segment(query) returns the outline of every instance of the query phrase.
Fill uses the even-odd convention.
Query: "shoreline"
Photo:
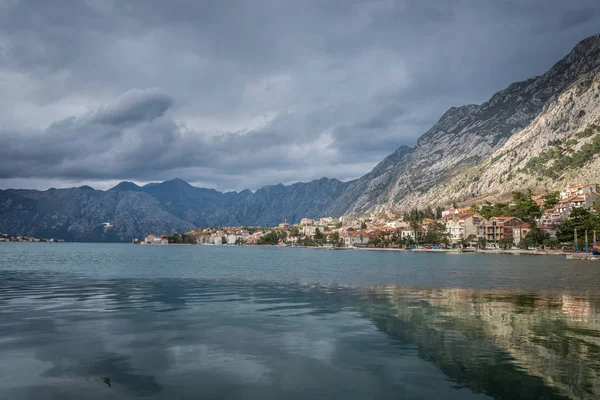
[[[355,248],[350,250],[369,251],[388,251],[411,252],[443,253],[452,254],[480,254],[523,255],[551,255],[564,256],[568,254],[572,254],[571,252],[567,252],[560,250],[504,250],[500,249],[488,250],[478,249],[474,251],[467,251],[463,252],[458,249],[408,249],[386,248]]]
[[[401,252],[439,253],[454,254],[475,254],[528,255],[542,255],[565,256],[569,254],[573,254],[573,252],[558,250],[509,250],[495,249],[491,250],[483,249],[478,249],[474,251],[467,251],[463,252],[458,249],[415,249],[393,248],[372,248],[350,247],[344,247],[332,248],[326,247],[292,246],[262,245],[246,245],[246,247],[265,247],[288,248],[328,250],[343,251],[378,251]]]
[[[352,247],[335,247],[289,246],[267,245],[238,245],[226,244],[222,245],[204,244],[180,243],[172,243],[168,244],[154,244],[149,246],[161,247],[168,246],[194,246],[227,247],[250,247],[273,248],[298,249],[330,250],[339,251],[375,251],[398,252],[402,252],[455,254],[491,254],[495,255],[499,254],[504,255],[543,255],[564,256],[574,254],[573,252],[558,250],[523,250],[479,249],[472,251],[461,251],[458,249],[415,249],[393,248],[374,248]],[[133,244],[129,242],[28,242],[9,241],[4,243],[78,243],[101,244]],[[142,245],[147,246],[147,244]]]

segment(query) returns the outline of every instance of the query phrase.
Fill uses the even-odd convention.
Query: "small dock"
[[[566,259],[571,260],[595,260],[600,261],[600,255],[595,255],[591,253],[571,253],[573,254],[568,254],[566,255]]]

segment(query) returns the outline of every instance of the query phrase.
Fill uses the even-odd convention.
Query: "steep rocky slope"
[[[582,128],[588,122],[595,121],[598,115],[595,78],[600,62],[600,34],[581,41],[565,58],[558,62],[544,75],[513,84],[492,96],[488,102],[451,109],[427,132],[418,141],[414,148],[383,170],[377,168],[350,186],[348,195],[340,197],[329,209],[341,213],[358,214],[439,203],[485,194],[491,191],[499,193],[510,191],[515,184],[499,178],[498,173],[515,169],[528,162],[529,157],[544,150],[548,138],[567,136]],[[537,138],[534,146],[537,150],[523,148],[519,163],[498,164],[493,168],[488,168],[505,146],[515,146],[523,141],[532,141],[533,137]],[[524,186],[528,186],[527,173],[523,172],[520,179]],[[380,177],[385,181],[386,185],[380,185]],[[385,175],[392,171],[393,179]],[[540,184],[549,184],[543,178]]]
[[[359,179],[349,185],[342,195],[325,211],[326,215],[338,216],[342,215],[348,211],[348,207],[354,204],[359,206],[353,211],[364,211],[364,208],[359,205],[368,205],[382,203],[385,199],[383,197],[387,190],[397,177],[401,175],[406,164],[406,159],[410,152],[410,147],[406,146],[401,146],[393,153],[380,162],[373,170]]]
[[[600,66],[584,75],[556,98],[530,125],[513,136],[478,166],[469,169],[440,185],[423,196],[423,201],[434,203],[442,202],[448,199],[448,193],[452,193],[455,200],[488,197],[493,199],[514,190],[529,188],[541,192],[562,187],[570,183],[600,182]]]

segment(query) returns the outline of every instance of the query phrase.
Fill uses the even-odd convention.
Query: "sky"
[[[459,0],[440,1],[340,0],[225,0],[219,1],[155,0],[64,0],[48,1],[0,0],[0,188],[42,188],[87,185],[104,190],[125,179],[139,183],[180,178],[198,186],[227,190],[257,189],[267,184],[305,182],[325,176],[347,181],[361,176],[401,145],[413,145],[449,107],[483,102],[511,83],[544,73],[584,38],[600,32],[600,3],[596,0]]]

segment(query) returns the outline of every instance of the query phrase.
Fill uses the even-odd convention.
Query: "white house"
[[[236,242],[238,238],[238,236],[234,234],[229,234],[227,237],[227,244],[236,244]]]
[[[159,235],[150,234],[144,239],[144,243],[147,244],[168,244],[168,239],[163,235],[157,236]]]

